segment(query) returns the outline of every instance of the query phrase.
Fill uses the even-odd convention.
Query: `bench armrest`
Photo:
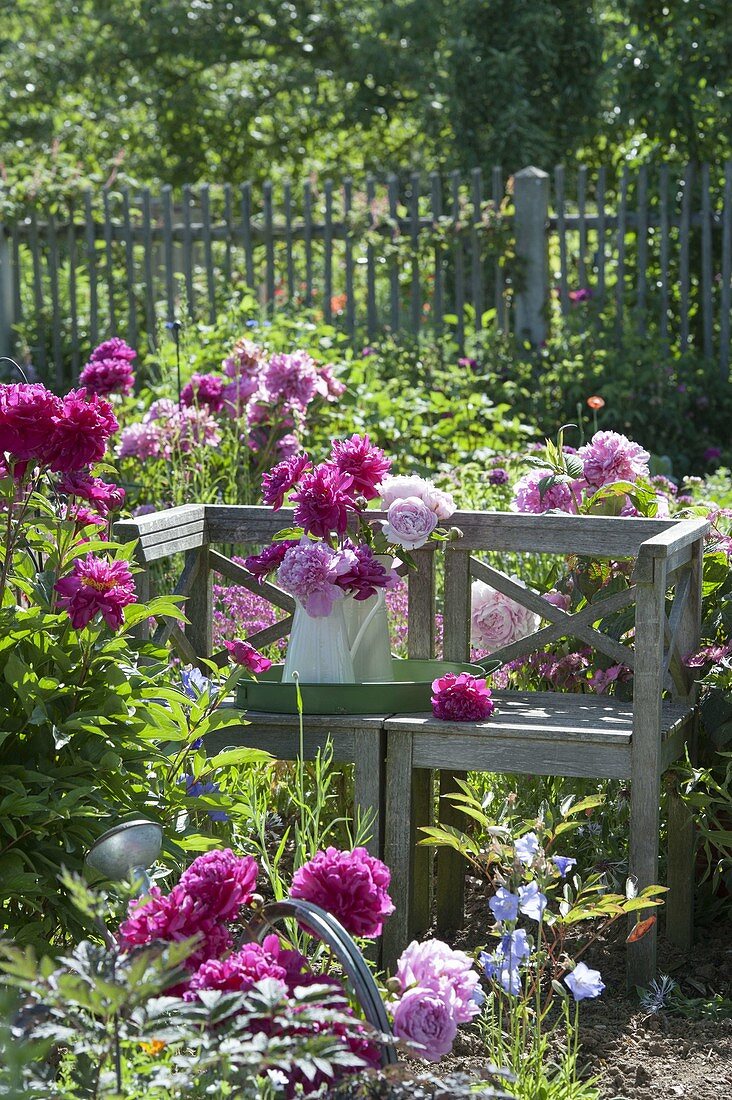
[[[692,546],[705,537],[710,528],[709,521],[701,517],[692,519],[679,520],[674,526],[647,539],[640,547],[634,575],[636,580],[645,583],[652,583],[654,576],[654,561],[664,559],[673,570],[691,559]]]

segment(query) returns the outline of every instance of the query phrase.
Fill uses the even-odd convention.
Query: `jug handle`
[[[350,651],[351,659],[354,660],[359,649],[368,627],[377,613],[383,605],[385,601],[385,595],[383,587],[377,590],[377,598],[376,602],[371,610],[364,620],[351,646]]]

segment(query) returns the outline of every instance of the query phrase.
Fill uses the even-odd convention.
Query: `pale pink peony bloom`
[[[398,500],[411,497],[415,497],[422,501],[436,516],[439,522],[443,522],[449,519],[457,509],[451,494],[439,489],[430,481],[415,475],[395,475],[385,477],[379,488],[382,500],[382,508],[388,510],[391,504]]]
[[[471,637],[473,645],[490,653],[534,633],[538,629],[540,620],[536,614],[479,580],[472,583],[471,596]]]
[[[608,431],[595,433],[589,443],[580,448],[578,453],[583,462],[584,477],[590,486],[599,488],[617,481],[635,482],[639,479],[649,477],[649,453],[638,444],[619,433]]]
[[[542,469],[533,469],[523,476],[515,485],[513,502],[516,510],[522,513],[537,514],[555,510],[576,514],[581,495],[580,482],[571,483],[563,480],[553,480],[552,484],[541,485],[552,477],[552,471]]]
[[[458,1023],[451,1007],[441,995],[428,988],[417,986],[403,995],[395,1007],[393,1015],[393,1029],[396,1037],[409,1043],[414,1049],[414,1053],[428,1061],[436,1062],[451,1051],[457,1033]]]
[[[396,975],[404,992],[417,985],[440,994],[452,1007],[454,1016],[458,1023],[467,1022],[480,1012],[477,994],[480,983],[479,976],[473,965],[473,960],[465,952],[453,949],[440,940],[427,940],[421,943],[413,940],[398,959]]]
[[[408,550],[417,549],[425,544],[438,524],[438,516],[420,498],[413,496],[394,499],[387,509],[387,517],[382,526],[384,536],[388,541]]]

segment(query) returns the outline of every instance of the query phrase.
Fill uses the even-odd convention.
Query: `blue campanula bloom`
[[[519,888],[519,908],[521,913],[530,918],[539,921],[542,916],[547,904],[547,897],[540,891],[537,882],[532,882],[527,885]]]
[[[182,669],[180,673],[183,690],[188,697],[195,701],[206,691],[211,689],[211,681],[200,672],[196,667],[189,669]]]
[[[489,906],[496,920],[500,922],[513,922],[518,918],[519,898],[504,887],[500,887],[489,901]]]
[[[575,1001],[597,998],[605,988],[599,971],[591,969],[583,962],[579,962],[571,973],[564,978],[565,983],[573,994]]]
[[[191,774],[183,774],[178,781],[186,784],[186,794],[191,797],[199,797],[203,795],[220,793],[220,785],[212,781],[203,782],[195,780]],[[207,812],[210,819],[214,821],[224,822],[229,820],[229,816],[224,810],[208,810]]]
[[[509,961],[511,965],[515,965],[527,958],[531,952],[531,948],[527,938],[527,934],[524,929],[516,929],[509,933],[505,933],[501,940],[499,949],[503,958]]]
[[[557,868],[562,878],[566,877],[569,870],[576,865],[577,861],[574,857],[558,856],[551,856],[552,861]]]
[[[536,832],[530,832],[519,838],[515,843],[515,852],[516,856],[523,865],[527,866],[531,864],[540,850],[538,838]]]

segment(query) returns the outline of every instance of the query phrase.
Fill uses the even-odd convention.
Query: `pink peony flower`
[[[490,653],[534,633],[539,628],[539,617],[528,609],[481,581],[477,580],[472,583],[471,598],[471,637],[473,645]]]
[[[348,569],[340,575],[338,583],[345,590],[352,594],[356,600],[363,601],[376,594],[377,589],[391,587],[396,583],[397,575],[393,570],[387,570],[367,544],[360,544],[354,547],[352,544],[343,551],[348,564]]]
[[[24,462],[28,460],[42,458],[53,429],[54,418],[61,414],[62,401],[41,384],[22,384],[0,384],[0,453],[8,453],[13,460]]]
[[[317,905],[329,912],[353,935],[374,938],[381,934],[384,921],[395,909],[388,892],[391,872],[383,862],[370,855],[364,847],[358,847],[349,853],[329,846],[326,851],[321,851],[295,872],[290,894],[294,898],[301,898]]]
[[[326,364],[325,366],[318,368],[316,386],[317,393],[331,403],[336,401],[346,391],[346,385],[334,376],[332,364]]]
[[[303,474],[312,467],[307,454],[302,454],[278,463],[269,473],[264,473],[262,479],[262,494],[264,503],[271,506],[277,510],[282,507],[285,495],[298,484]]]
[[[236,378],[245,375],[257,375],[263,366],[266,357],[263,349],[250,340],[243,338],[237,342],[230,356],[223,360],[222,368],[227,377]]]
[[[578,504],[581,498],[581,490],[577,482],[572,483],[554,478],[550,470],[534,469],[523,476],[515,485],[513,502],[516,510],[522,513],[538,514],[553,510],[576,514]],[[542,482],[546,483],[542,488]]]
[[[219,445],[221,438],[218,426],[206,408],[184,407],[178,410],[176,417],[169,422],[169,431],[171,443],[179,448],[182,453],[188,453],[202,446],[215,448]]]
[[[42,456],[52,470],[62,473],[74,472],[100,461],[105,455],[108,439],[119,427],[109,402],[95,395],[88,396],[85,389],[69,392],[63,399],[60,410],[53,415],[49,433]]]
[[[160,421],[164,423],[176,416],[179,410],[179,406],[176,402],[169,398],[160,398],[152,403],[147,410],[142,419],[142,423],[149,423]]]
[[[102,479],[80,472],[67,474],[62,477],[58,487],[60,492],[75,498],[87,501],[93,506],[99,515],[106,516],[112,511],[122,506],[125,498],[125,490],[119,486],[104,482]]]
[[[732,654],[732,645],[728,644],[713,644],[701,647],[698,651],[684,656],[683,663],[686,667],[695,669],[704,667],[710,664],[716,664],[728,657]]]
[[[80,375],[79,382],[90,393],[105,397],[114,393],[119,393],[127,396],[132,392],[134,385],[134,374],[129,360],[121,358],[109,358],[107,359],[93,359],[85,365]]]
[[[378,487],[391,468],[391,462],[380,448],[372,445],[368,435],[361,437],[354,433],[350,439],[333,441],[331,459],[334,466],[353,478],[353,491],[369,500],[374,499],[379,495]]]
[[[491,716],[495,706],[485,679],[479,679],[468,673],[453,674],[448,673],[432,682],[433,695],[431,699],[434,716],[441,720],[450,721],[481,721]]]
[[[281,982],[286,982],[287,970],[278,962],[279,950],[279,938],[275,935],[267,936],[262,944],[252,942],[246,944],[236,952],[223,959],[212,958],[204,962],[190,979],[189,988],[184,996],[186,1000],[194,1000],[197,990],[208,989],[228,991],[246,991],[263,978],[273,978]]]
[[[193,969],[200,967],[206,960],[220,956],[231,948],[232,940],[229,932],[222,924],[205,918],[193,898],[184,891],[179,884],[167,895],[163,895],[158,887],[152,887],[149,896],[141,901],[131,901],[127,919],[119,926],[119,945],[124,949],[146,945],[155,941],[178,942],[198,935],[200,941],[192,948],[186,964]]]
[[[61,578],[55,585],[55,590],[61,598],[57,601],[59,608],[67,610],[74,630],[80,630],[86,627],[97,614],[101,614],[108,626],[116,631],[123,625],[123,607],[135,602],[136,591],[127,561],[109,561],[87,553],[86,558],[76,558],[71,575]]]
[[[422,501],[430,510],[434,512],[440,522],[444,522],[452,516],[456,509],[455,503],[451,495],[439,489],[430,481],[415,475],[408,476],[398,475],[385,477],[379,488],[382,500],[382,507],[387,511],[391,504],[400,499],[415,497]]]
[[[331,612],[333,603],[345,595],[339,584],[340,573],[348,566],[345,557],[333,550],[326,544],[304,538],[286,551],[278,571],[278,579],[281,586],[301,603],[307,613],[313,617],[327,617]]]
[[[279,439],[276,445],[276,450],[278,458],[283,461],[293,458],[300,450],[301,445],[297,436],[293,433],[288,433]]]
[[[207,407],[210,412],[218,412],[223,408],[225,400],[224,395],[224,380],[220,375],[194,373],[191,379],[183,388],[181,392],[181,402],[186,406]]]
[[[243,415],[247,410],[248,403],[253,396],[259,392],[259,380],[257,376],[240,375],[231,382],[225,385],[222,391],[222,408],[231,418],[237,418]]]
[[[552,590],[543,594],[543,598],[549,603],[563,611],[569,611],[571,604],[571,600],[569,595],[562,593],[557,590]]]
[[[415,986],[430,990],[440,995],[452,1007],[454,1017],[458,1023],[467,1022],[480,1012],[480,1007],[477,994],[480,984],[479,976],[473,965],[473,960],[465,952],[453,949],[440,940],[428,940],[421,943],[414,941],[403,951],[398,961],[396,975],[404,992]]]
[[[229,849],[208,851],[196,858],[179,879],[179,887],[195,901],[203,916],[218,922],[225,922],[236,917],[241,907],[249,902],[254,891],[259,866],[253,856],[239,857]]]
[[[414,1053],[426,1060],[436,1062],[451,1051],[457,1032],[458,1024],[451,1007],[441,995],[428,988],[418,986],[409,990],[401,997],[394,1010],[393,1017],[393,1030],[396,1037],[409,1043],[414,1049]]]
[[[632,678],[632,672],[627,666],[620,664],[614,664],[605,669],[597,669],[588,680],[588,684],[595,693],[600,694],[607,694],[611,686],[617,682],[626,682]]]
[[[268,400],[304,409],[311,403],[317,391],[318,379],[316,365],[313,359],[304,351],[296,351],[292,353],[278,353],[272,356],[262,373],[262,383]]]
[[[579,455],[583,462],[585,479],[593,488],[599,488],[617,481],[635,482],[639,479],[649,477],[649,453],[639,445],[621,434],[609,431],[596,432],[589,443],[579,449]]]
[[[394,500],[388,507],[387,518],[382,527],[385,539],[407,550],[417,549],[425,544],[438,524],[438,516],[420,498],[412,496]]]
[[[281,564],[288,550],[292,547],[298,545],[298,540],[279,540],[266,547],[259,555],[253,555],[244,559],[244,567],[262,583],[266,576],[276,571]]]
[[[73,520],[80,529],[89,526],[94,526],[98,528],[105,528],[107,521],[99,514],[81,505],[69,506],[67,505],[63,518],[67,520]]]
[[[165,447],[165,437],[163,429],[157,422],[144,422],[130,425],[122,430],[116,452],[117,458],[135,458],[143,461],[150,458],[158,458],[163,455]]]
[[[318,537],[328,537],[333,530],[341,537],[346,533],[348,522],[348,512],[353,509],[353,478],[328,464],[320,464],[310,473],[306,474],[301,478],[298,490],[291,498],[295,505],[294,519],[296,524],[302,527],[306,533]]]
[[[136,358],[136,351],[132,348],[122,339],[118,337],[113,337],[97,346],[92,352],[90,358],[91,361],[109,360],[113,359],[130,361]]]
[[[247,642],[243,641],[224,641],[224,645],[235,664],[243,666],[255,675],[268,670],[272,665],[272,661],[266,658]]]

